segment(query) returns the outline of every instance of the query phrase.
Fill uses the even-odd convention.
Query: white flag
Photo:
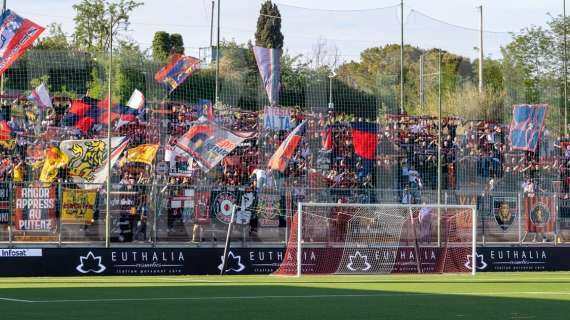
[[[41,83],[38,87],[34,89],[28,99],[35,102],[38,106],[43,107],[47,107],[52,108],[52,102],[47,89],[44,83]]]
[[[145,104],[145,99],[143,94],[137,89],[135,89],[132,94],[128,102],[127,101],[127,106],[133,109],[139,110],[143,108]]]

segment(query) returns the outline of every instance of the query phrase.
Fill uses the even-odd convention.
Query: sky
[[[563,10],[563,0],[404,0],[404,42],[423,48],[439,47],[472,58],[478,56],[480,19],[478,6],[483,5],[484,33],[484,52],[487,57],[500,58],[500,46],[506,44],[511,38],[509,32],[515,32],[532,25],[545,26],[551,15],[561,15]],[[368,47],[400,42],[400,15],[399,0],[277,0],[282,16],[282,29],[285,39],[285,47],[290,53],[312,55],[317,42],[323,43],[328,55],[336,54],[344,61],[357,60],[361,51]],[[198,48],[210,46],[210,28],[211,0],[143,0],[145,4],[131,13],[131,26],[121,35],[137,42],[144,49],[149,48],[155,31],[164,31],[183,34],[187,54],[198,56]],[[244,43],[253,38],[261,0],[221,0],[220,38]],[[46,25],[53,22],[61,23],[65,32],[71,35],[74,25],[73,19],[75,12],[71,6],[81,0],[7,0],[7,8],[41,25]]]

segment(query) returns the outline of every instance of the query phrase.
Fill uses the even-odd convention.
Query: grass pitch
[[[289,319],[478,319],[568,319],[570,315],[570,272],[558,273],[482,273],[473,277],[469,275],[400,275],[378,276],[305,276],[301,278],[287,278],[264,276],[201,276],[105,277],[41,278],[0,278],[0,320],[66,319],[115,319],[128,320],[167,319],[171,320],[192,319],[268,319],[272,320]]]

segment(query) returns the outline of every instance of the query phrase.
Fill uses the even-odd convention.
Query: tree
[[[276,48],[280,49],[283,48],[283,43],[284,37],[281,31],[281,16],[277,6],[268,0],[262,4],[257,22],[257,27],[255,35],[255,42],[256,46],[268,48]]]
[[[39,49],[59,49],[61,50],[70,48],[70,44],[68,43],[66,34],[63,32],[61,24],[56,23],[52,23],[47,26],[48,31],[47,35],[39,39],[37,43],[34,46],[34,48]]]
[[[170,53],[173,54],[184,54],[184,46],[183,37],[179,34],[175,33],[177,34],[171,34],[170,37]]]
[[[503,64],[498,60],[494,60],[489,58],[485,58],[483,66],[483,74],[484,84],[487,90],[490,90],[494,92],[501,92],[504,88],[504,81]],[[478,79],[479,73],[479,59],[475,59],[472,64],[474,80]]]
[[[109,49],[111,36],[116,37],[120,31],[126,30],[130,24],[129,15],[132,11],[144,3],[133,0],[121,0],[115,3],[105,0],[83,0],[78,4],[72,5],[76,12],[75,21],[75,28],[74,39],[76,47],[90,51],[105,51]]]
[[[155,32],[152,43],[152,54],[153,58],[157,61],[164,62],[168,57],[170,52],[171,46],[170,37],[168,33],[164,31]]]
[[[157,61],[164,62],[172,54],[184,54],[184,44],[182,36],[179,34],[170,34],[164,31],[159,31],[154,34],[154,37],[152,43],[152,54],[153,58]]]

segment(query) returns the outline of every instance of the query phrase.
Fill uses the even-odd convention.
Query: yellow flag
[[[40,176],[40,181],[44,183],[50,183],[54,181],[57,176],[58,169],[66,165],[69,160],[66,154],[65,154],[57,147],[51,147],[45,151],[46,156],[42,170]]]
[[[15,139],[12,139],[8,140],[0,140],[0,147],[4,149],[11,150],[12,150],[15,148],[16,144],[16,140]]]
[[[16,182],[23,182],[25,173],[24,172],[24,168],[22,163],[20,163],[14,167],[13,170],[13,181]]]
[[[159,144],[143,144],[136,147],[127,150],[126,160],[129,162],[139,162],[151,165],[155,157],[158,150]]]

